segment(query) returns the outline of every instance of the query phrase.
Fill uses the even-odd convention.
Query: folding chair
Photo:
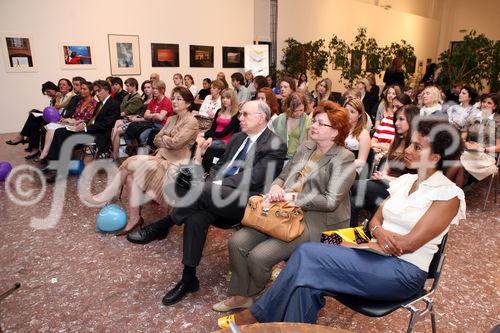
[[[438,250],[435,254],[429,268],[427,281],[434,280],[429,290],[425,287],[415,295],[407,299],[400,301],[378,301],[361,298],[350,295],[325,295],[331,296],[344,305],[357,312],[370,317],[382,317],[391,313],[400,308],[410,311],[411,315],[406,333],[411,333],[417,320],[423,317],[429,312],[431,316],[432,333],[436,333],[436,322],[434,310],[434,303],[432,297],[438,286],[445,257],[444,251],[447,239],[447,233],[443,238]],[[426,307],[419,309],[415,306],[420,302],[424,302]]]
[[[483,211],[486,210],[486,207],[491,190],[494,180],[496,177],[496,182],[494,192],[494,199],[495,205],[497,202],[497,190],[499,183],[499,177],[498,177],[500,165],[500,154],[498,154],[497,159],[496,166],[496,170],[488,177],[491,177],[486,195],[484,200]]]

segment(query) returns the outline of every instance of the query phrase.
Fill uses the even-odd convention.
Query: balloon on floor
[[[123,208],[116,204],[111,204],[103,207],[97,216],[96,221],[96,226],[97,230],[102,232],[109,233],[113,233],[118,231],[124,228],[127,222],[127,214]]]

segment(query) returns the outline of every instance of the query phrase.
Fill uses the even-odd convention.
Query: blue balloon
[[[10,173],[12,169],[12,165],[8,162],[2,161],[0,161],[0,181],[4,181],[8,176]]]
[[[277,86],[272,89],[275,95],[280,95],[281,92],[280,87]]]
[[[97,216],[96,221],[96,226],[97,230],[102,232],[109,233],[113,233],[118,231],[124,228],[127,222],[127,215],[123,208],[116,204],[111,204],[103,207]]]
[[[80,175],[82,172],[84,168],[84,164],[83,160],[71,160],[69,163],[69,174],[72,175]]]

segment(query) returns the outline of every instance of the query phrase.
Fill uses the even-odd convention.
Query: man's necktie
[[[229,167],[225,170],[224,175],[224,177],[235,175],[241,167],[243,162],[246,158],[248,150],[251,141],[248,137],[245,139],[245,143],[243,147],[237,155]]]

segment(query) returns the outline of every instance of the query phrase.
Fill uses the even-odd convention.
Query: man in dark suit
[[[250,196],[263,193],[282,169],[287,149],[285,143],[267,128],[267,123],[270,118],[271,112],[267,104],[260,101],[252,101],[244,104],[239,117],[241,132],[233,135],[223,156],[211,170],[207,180],[193,191],[199,191],[199,197],[191,204],[183,205],[179,203],[169,216],[128,235],[127,239],[132,242],[142,244],[166,237],[171,226],[184,224],[183,243],[183,259],[184,269],[181,281],[163,297],[163,305],[170,305],[179,301],[188,293],[199,290],[199,282],[196,276],[196,267],[200,262],[209,226],[217,222],[216,226],[229,227],[236,225],[241,221],[247,201]],[[205,144],[200,147],[203,152],[209,145]]]
[[[80,133],[86,133],[94,136],[98,152],[104,152],[109,145],[110,134],[115,122],[119,118],[120,112],[120,105],[110,97],[111,88],[108,82],[103,80],[98,80],[93,83],[95,93],[99,101],[91,119],[87,124],[83,122],[71,127],[71,131],[67,128],[59,128],[54,133],[54,137],[49,150],[46,163],[51,160],[58,160],[60,156],[62,146],[65,140],[72,135]],[[47,181],[50,183],[54,182],[56,177],[56,172],[52,171],[47,173]]]

